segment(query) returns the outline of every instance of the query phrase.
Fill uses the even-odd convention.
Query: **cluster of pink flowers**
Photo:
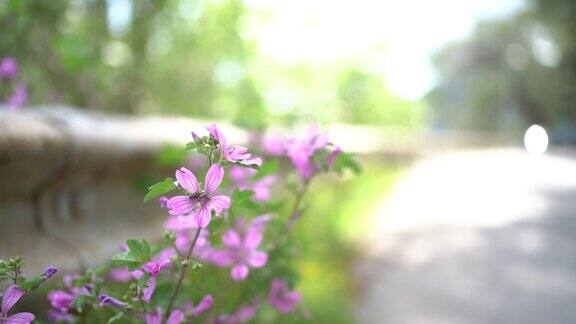
[[[119,282],[137,282],[136,291],[128,291],[123,301],[101,292],[101,288],[88,284],[78,287],[73,285],[75,276],[64,276],[65,289],[49,292],[48,299],[52,307],[48,317],[53,321],[73,322],[75,301],[82,296],[90,295],[98,301],[98,305],[116,309],[119,313],[134,312],[133,302],[141,309],[137,316],[148,324],[179,323],[198,317],[210,310],[216,302],[211,294],[207,294],[195,305],[189,299],[177,297],[181,285],[190,285],[184,279],[190,266],[200,266],[193,259],[207,265],[229,269],[229,276],[234,284],[243,281],[260,280],[259,285],[266,285],[267,303],[281,313],[292,313],[303,298],[299,292],[291,290],[287,282],[263,271],[264,277],[250,274],[266,266],[274,255],[275,244],[263,246],[266,229],[273,218],[270,214],[247,218],[236,214],[231,197],[237,197],[226,192],[226,188],[220,188],[224,182],[227,168],[229,181],[235,189],[253,191],[251,199],[257,202],[265,202],[271,199],[278,176],[265,173],[259,178],[256,170],[262,166],[262,158],[251,155],[246,147],[230,145],[224,135],[216,125],[208,125],[208,135],[201,137],[193,132],[194,148],[204,155],[209,162],[209,167],[204,177],[199,179],[196,173],[183,166],[175,171],[175,180],[168,179],[169,189],[163,193],[176,189],[182,193],[168,197],[160,196],[160,204],[169,214],[165,226],[167,233],[163,245],[153,250],[146,241],[141,249],[142,259],[136,256],[109,271],[108,279]],[[330,167],[340,152],[339,148],[329,143],[326,133],[320,133],[316,127],[311,127],[302,138],[281,139],[277,137],[272,141],[264,142],[263,149],[276,156],[281,155],[288,157],[299,175],[302,183],[307,183],[318,173]],[[247,321],[254,317],[262,303],[263,293],[258,293],[249,303],[238,306],[235,311],[211,317],[217,323],[239,323]],[[164,309],[156,306],[154,296],[157,286],[165,287],[164,279],[171,279],[174,274],[178,279],[169,303]],[[233,225],[221,229],[209,226],[215,217],[222,218]],[[138,242],[131,240],[122,249],[126,255],[130,255],[132,247]],[[297,205],[292,213],[300,213]]]
[[[226,230],[222,236],[222,241],[224,244],[225,248],[220,250],[213,250],[211,257],[211,261],[216,265],[220,267],[231,267],[231,276],[233,280],[238,281],[246,279],[251,268],[260,268],[266,265],[268,258],[268,253],[257,249],[262,241],[266,222],[271,218],[267,215],[255,218],[247,227],[243,218],[238,219],[234,228]]]

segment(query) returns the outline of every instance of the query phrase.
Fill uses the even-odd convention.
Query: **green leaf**
[[[137,269],[144,263],[150,260],[151,254],[151,245],[144,239],[140,240],[130,239],[125,242],[129,246],[129,251],[119,253],[113,256],[111,260],[112,264],[118,266],[126,266],[132,271]]]
[[[20,288],[21,288],[26,291],[30,291],[33,290],[43,282],[45,281],[45,278],[41,275],[29,280],[22,280],[19,284]]]
[[[229,211],[233,214],[237,214],[243,211],[254,211],[259,210],[260,206],[252,200],[252,196],[254,195],[254,191],[250,190],[242,190],[236,189],[232,195],[232,205]]]
[[[151,247],[149,243],[144,239],[139,240],[133,239],[128,239],[126,242],[130,250],[130,253],[137,257],[138,259],[147,261],[150,258],[151,254]]]
[[[351,170],[354,174],[358,174],[361,172],[361,168],[359,163],[354,159],[352,155],[344,152],[340,152],[342,153],[338,154],[334,162],[333,167],[334,171],[338,173],[342,173],[343,171],[347,169]]]
[[[133,258],[128,252],[124,252],[114,255],[111,259],[111,261],[112,265],[121,267],[124,266],[128,267],[130,271],[133,271],[139,268],[143,263],[143,262]]]
[[[144,198],[144,202],[146,202],[165,194],[170,192],[177,188],[177,187],[174,182],[173,178],[169,177],[168,178],[149,187],[148,192],[145,196]]]
[[[186,150],[191,151],[193,151],[197,149],[198,145],[196,142],[190,142],[186,144]]]

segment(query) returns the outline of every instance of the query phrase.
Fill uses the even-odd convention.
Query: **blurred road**
[[[426,324],[449,323],[576,323],[576,158],[551,154],[532,156],[519,149],[499,149],[457,153],[424,159],[413,166],[374,215],[374,230],[366,241],[366,259],[357,265],[357,274],[361,283],[360,296],[358,303],[358,317],[361,323]]]

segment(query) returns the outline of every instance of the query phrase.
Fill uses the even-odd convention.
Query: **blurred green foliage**
[[[308,199],[308,209],[315,212],[304,215],[294,232],[301,251],[301,256],[298,261],[300,278],[298,288],[302,291],[304,298],[304,307],[310,310],[313,323],[353,323],[355,318],[353,304],[357,292],[353,273],[359,247],[358,241],[373,226],[375,210],[386,198],[396,181],[403,173],[404,168],[394,164],[363,164],[362,174],[342,180],[326,179],[315,184]],[[285,321],[290,322],[291,317]],[[338,185],[333,184],[338,181]]]
[[[576,112],[573,108],[574,92],[576,85],[576,40],[573,36],[576,18],[576,2],[569,0],[533,0],[528,2],[526,9],[508,18],[492,21],[486,21],[478,25],[469,39],[448,46],[436,55],[435,61],[439,74],[439,85],[426,96],[431,107],[432,125],[441,128],[453,128],[522,133],[529,125],[537,123],[548,127],[555,142],[576,143]]]
[[[0,0],[0,56],[14,56],[21,64],[21,70],[29,87],[31,104],[60,103],[88,109],[135,114],[178,114],[231,121],[252,128],[261,128],[272,122],[290,123],[296,121],[369,123],[414,127],[421,122],[422,108],[420,104],[403,100],[390,94],[380,76],[374,75],[349,62],[336,62],[319,66],[301,63],[282,66],[259,51],[257,40],[246,31],[254,24],[249,18],[260,19],[242,0],[55,0],[48,1],[27,0]]]

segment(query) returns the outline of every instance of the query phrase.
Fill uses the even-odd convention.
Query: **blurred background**
[[[329,130],[332,140],[357,156],[364,168],[361,175],[340,180],[328,178],[316,183],[309,204],[319,213],[303,220],[300,230],[303,252],[298,264],[305,303],[315,323],[566,323],[576,321],[572,305],[576,297],[576,222],[573,216],[576,205],[576,36],[576,3],[572,0],[398,0],[284,1],[248,0],[0,0],[0,180],[0,258],[16,253],[32,258],[31,267],[44,265],[51,254],[71,269],[86,259],[108,256],[126,234],[152,235],[159,210],[140,204],[142,188],[160,177],[161,172],[185,159],[173,145],[185,143],[190,130],[212,120],[229,126],[239,143],[250,139],[245,130],[273,132],[315,123]],[[128,229],[118,215],[147,217],[140,227]],[[110,236],[110,244],[96,244],[103,232]]]

